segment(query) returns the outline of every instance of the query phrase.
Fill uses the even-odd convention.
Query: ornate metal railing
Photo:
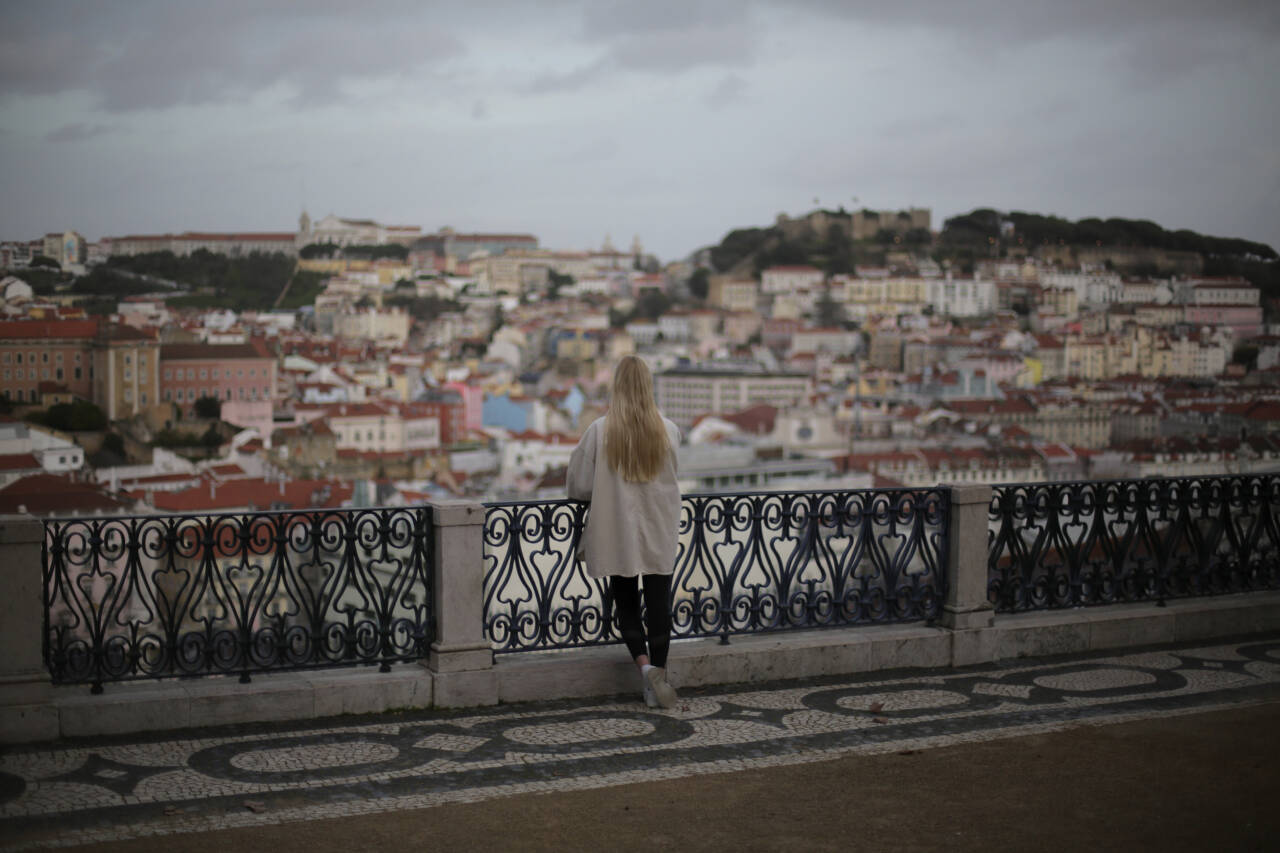
[[[988,596],[998,611],[1016,611],[1142,601],[1280,588],[1280,475],[1259,475],[1003,485],[994,487],[989,511]]]
[[[733,634],[935,618],[945,597],[948,499],[946,489],[689,495],[683,499],[672,591],[673,637],[720,636],[725,643]],[[589,510],[585,503],[557,501],[487,503],[485,524],[484,631],[498,653],[618,643],[606,581],[590,577],[573,555]]]
[[[385,671],[391,662],[424,657],[433,638],[432,577],[433,528],[430,507],[390,509],[281,511],[226,514],[60,519],[46,520],[44,549],[45,661],[55,683],[91,683],[97,693],[104,682],[156,677],[238,673],[243,681],[257,671],[381,663]]]

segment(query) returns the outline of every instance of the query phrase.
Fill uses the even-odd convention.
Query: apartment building
[[[813,392],[811,376],[797,373],[766,373],[758,371],[673,368],[655,376],[655,392],[658,404],[665,414],[684,429],[690,426],[698,415],[736,412],[761,403],[783,408],[794,406]]]
[[[22,320],[18,321],[0,321],[0,395],[16,403],[40,403],[40,384],[52,382],[60,385],[85,400],[93,399],[94,360],[93,355],[99,327],[97,320],[61,320],[43,321]]]
[[[760,284],[752,279],[733,279],[723,276],[712,276],[710,280],[707,300],[709,304],[731,312],[756,311],[760,292]]]
[[[766,294],[784,294],[802,290],[815,291],[823,285],[824,273],[815,267],[804,265],[786,265],[772,267],[763,271],[761,278],[761,291]]]

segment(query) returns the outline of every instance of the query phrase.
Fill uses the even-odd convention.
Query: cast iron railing
[[[157,677],[239,673],[243,682],[255,671],[382,663],[425,657],[434,634],[432,595],[433,526],[429,506],[390,509],[278,511],[224,514],[52,519],[45,522],[44,560],[45,661],[55,683],[91,683],[96,693],[104,682]]]
[[[1165,599],[1280,588],[1280,474],[1002,485],[994,487],[989,511],[988,596],[998,611],[1006,612]]]
[[[947,489],[899,490],[689,495],[683,498],[672,593],[673,637],[721,636],[766,631],[933,619],[945,598],[948,498]],[[567,500],[487,503],[485,524],[484,631],[498,653],[619,643],[606,581],[590,577],[573,555],[589,510],[586,504]]]

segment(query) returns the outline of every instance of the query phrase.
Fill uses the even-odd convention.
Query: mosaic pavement
[[[1280,700],[1280,636],[1221,644],[1156,648],[1127,653],[1025,661],[955,670],[907,671],[688,691],[674,710],[649,710],[636,698],[517,705],[457,712],[431,711],[97,739],[0,750],[0,848],[15,850],[407,809],[529,792],[549,792],[826,759],[842,754],[901,751],[1103,723]]]

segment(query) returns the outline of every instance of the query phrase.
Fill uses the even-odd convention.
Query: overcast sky
[[[131,0],[119,3],[1,2],[0,9],[0,239],[26,239],[70,227],[89,237],[184,230],[294,230],[301,210],[439,229],[534,232],[545,246],[576,249],[639,238],[665,261],[716,241],[731,227],[770,224],[778,212],[801,214],[814,207],[932,207],[936,229],[946,217],[981,205],[1061,215],[1149,218],[1165,226],[1280,243],[1280,2],[1238,0],[878,0],[874,2],[651,2],[338,2],[334,0]]]

